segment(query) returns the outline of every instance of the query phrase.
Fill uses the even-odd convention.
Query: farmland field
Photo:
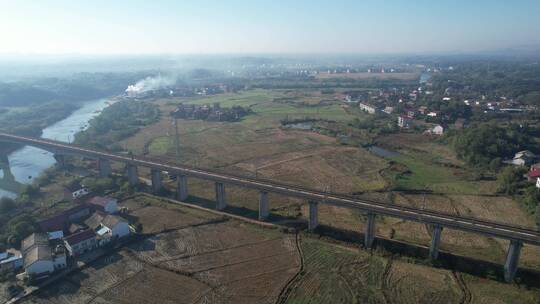
[[[215,216],[187,208],[165,208],[155,204],[142,204],[140,199],[126,201],[122,205],[130,208],[130,216],[144,226],[145,238],[131,243],[118,252],[112,253],[93,263],[81,271],[68,276],[53,286],[39,292],[26,300],[26,303],[224,303],[271,303],[275,302],[285,284],[297,271],[299,263],[295,242],[295,235],[283,234],[276,231],[249,226],[240,222],[230,221],[216,221]],[[178,225],[173,225],[174,219]],[[167,232],[160,232],[163,228]]]
[[[262,228],[237,220],[226,219],[220,215],[178,205],[144,195],[139,195],[120,202],[120,206],[128,208],[127,218],[142,225],[142,237],[109,254],[25,299],[24,303],[395,303],[492,303],[498,298],[503,303],[536,303],[540,298],[540,291],[515,284],[506,284],[453,271],[420,264],[376,250],[370,252],[345,243],[330,243],[311,234],[287,234],[274,229]],[[362,215],[349,215],[361,219]]]
[[[302,249],[304,271],[291,285],[284,297],[287,303],[468,303],[537,303],[540,299],[540,292],[485,279],[478,278],[462,273],[416,264],[408,263],[391,256],[383,256],[353,249],[329,244],[322,241],[304,237],[302,241]],[[493,289],[493,293],[487,291]]]
[[[178,120],[180,139],[180,155],[176,156],[174,144],[174,128],[168,115],[163,115],[160,121],[143,129],[133,136],[123,141],[122,145],[138,154],[143,154],[187,165],[300,185],[316,189],[358,195],[390,202],[534,227],[534,221],[517,202],[508,197],[495,195],[496,181],[475,179],[448,147],[429,137],[419,134],[405,133],[381,135],[375,143],[399,153],[398,157],[382,158],[359,146],[339,144],[336,138],[316,132],[281,128],[280,120],[306,117],[328,119],[345,123],[354,119],[365,119],[367,114],[356,113],[341,106],[332,94],[322,94],[320,90],[250,90],[239,93],[229,93],[197,98],[167,98],[154,101],[165,114],[174,109],[178,103],[212,104],[219,101],[222,107],[239,106],[250,107],[254,113],[237,122],[216,122],[197,120]],[[496,239],[445,229],[442,239],[442,248],[458,254],[500,263],[505,257],[506,243]],[[426,247],[430,240],[428,226],[389,218],[379,218],[376,229],[379,236]],[[329,226],[362,233],[366,217],[360,213],[334,207],[322,206],[319,211],[320,222]],[[258,206],[258,192],[227,185],[227,199],[230,211],[255,217]],[[280,216],[306,218],[307,205],[301,200],[270,194],[270,213]],[[190,202],[212,208],[215,195],[212,183],[195,179],[189,179]],[[526,245],[521,263],[537,270],[540,266],[540,249]],[[412,191],[431,191],[429,195],[408,194]],[[171,188],[176,185],[172,182],[166,182]],[[391,187],[399,192],[390,192]]]

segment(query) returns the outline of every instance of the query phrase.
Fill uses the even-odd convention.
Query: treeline
[[[536,143],[533,141],[532,134],[536,131],[526,126],[515,124],[511,124],[507,126],[501,126],[493,124],[485,124],[474,128],[470,128],[462,132],[456,133],[449,133],[446,138],[455,151],[458,157],[466,162],[469,166],[480,168],[488,168],[497,171],[504,159],[513,157],[516,152],[527,149],[534,150],[538,148]]]
[[[156,106],[150,103],[138,101],[122,101],[114,104],[105,109],[100,115],[90,121],[90,125],[87,130],[77,133],[75,137],[75,143],[78,144],[101,149],[108,149],[118,151],[122,149],[118,144],[118,142],[136,133],[142,127],[148,125],[157,121],[160,115],[159,110]]]
[[[518,167],[510,166],[502,170],[498,177],[499,186],[498,187],[498,192],[512,196],[523,205],[527,212],[535,216],[536,225],[540,228],[540,191],[536,188],[535,184],[527,181],[524,177],[527,173],[527,168],[523,167]]]
[[[540,105],[540,66],[537,64],[531,64],[527,62],[500,62],[492,60],[481,60],[458,63],[455,63],[453,71],[446,71],[440,74],[435,74],[432,80],[434,90],[439,92],[451,87],[459,90],[463,98],[478,98],[482,95],[486,95],[489,98],[500,96],[505,96],[508,98],[516,98],[526,103]]]
[[[0,83],[0,107],[37,105],[57,101],[66,102],[70,103],[101,98],[122,93],[127,86],[148,75],[148,73],[77,73],[68,78],[43,78],[18,82]]]
[[[40,137],[43,129],[68,116],[79,107],[74,104],[58,102],[55,102],[31,107],[25,110],[9,113],[0,116],[0,131],[13,134],[35,137]],[[0,147],[0,154],[6,155],[18,147],[20,145],[4,143]]]
[[[40,136],[43,129],[68,116],[79,107],[73,104],[60,102],[51,103],[30,107],[26,110],[8,113],[0,118],[0,130],[4,132],[30,136]]]
[[[372,88],[377,89],[384,88],[403,87],[412,88],[417,85],[418,81],[416,80],[386,79],[349,79],[345,78],[322,80],[317,80],[312,78],[285,77],[281,78],[269,78],[253,80],[249,83],[249,87],[253,88],[270,89],[320,89],[322,90],[338,88]]]

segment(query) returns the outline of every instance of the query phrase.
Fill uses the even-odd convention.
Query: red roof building
[[[69,222],[83,217],[90,213],[89,207],[85,205],[78,205],[52,217],[41,221],[38,224],[40,228],[43,232],[49,232],[62,230],[66,229]]]
[[[540,178],[540,169],[532,169],[528,174],[528,180],[531,181],[536,181],[537,178]]]

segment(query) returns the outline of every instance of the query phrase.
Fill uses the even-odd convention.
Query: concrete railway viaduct
[[[222,211],[226,206],[225,185],[233,185],[253,189],[259,191],[259,218],[264,221],[269,215],[269,203],[268,194],[273,193],[306,200],[309,206],[308,229],[313,230],[318,226],[318,204],[326,204],[359,210],[367,213],[367,223],[364,235],[364,245],[368,248],[372,247],[375,236],[375,215],[389,216],[430,225],[433,229],[432,238],[430,245],[430,259],[437,259],[443,228],[460,230],[508,240],[510,241],[504,266],[504,272],[505,280],[509,282],[513,280],[516,273],[521,249],[524,244],[540,246],[540,232],[523,227],[445,213],[356,198],[344,195],[324,192],[306,188],[278,183],[271,181],[237,176],[188,167],[151,159],[107,152],[90,149],[51,140],[32,138],[0,133],[0,141],[34,146],[54,153],[57,160],[61,163],[66,155],[80,156],[98,160],[99,174],[104,177],[111,174],[111,161],[126,163],[128,180],[131,185],[135,185],[139,182],[138,173],[138,167],[145,167],[150,168],[153,191],[159,191],[162,187],[162,175],[164,171],[177,175],[177,194],[179,200],[185,200],[188,196],[187,178],[197,178],[215,182],[216,208]]]

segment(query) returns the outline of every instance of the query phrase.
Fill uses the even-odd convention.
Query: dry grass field
[[[408,263],[397,258],[382,256],[364,251],[328,244],[323,241],[310,238],[302,238],[302,249],[304,272],[293,281],[285,296],[287,303],[424,303],[527,303],[538,303],[540,296],[538,291],[485,279],[474,277],[469,275],[428,266]]]
[[[351,194],[364,192],[364,196],[422,208],[534,227],[533,219],[516,202],[507,197],[493,196],[496,182],[469,180],[469,174],[450,149],[423,135],[411,134],[397,134],[381,137],[379,141],[384,142],[386,147],[401,152],[400,156],[390,160],[379,157],[360,147],[338,145],[335,138],[313,132],[281,129],[279,121],[286,117],[311,117],[347,121],[357,117],[334,104],[326,103],[327,97],[319,91],[271,90],[253,90],[235,94],[226,94],[194,99],[164,99],[155,101],[166,115],[179,102],[206,104],[220,102],[222,107],[237,105],[250,106],[255,113],[238,122],[209,122],[197,120],[178,120],[181,146],[179,158],[175,154],[172,124],[168,116],[163,114],[160,121],[144,129],[121,143],[135,152],[194,166],[249,176],[255,176],[313,188]],[[501,263],[504,259],[507,244],[503,241],[453,230],[444,230],[441,248],[460,255]],[[378,235],[427,247],[430,240],[429,226],[388,218],[379,218],[376,227]],[[319,216],[321,223],[341,229],[363,232],[365,217],[360,213],[340,208],[321,206]],[[259,196],[256,191],[226,186],[229,211],[256,217]],[[283,216],[305,218],[308,212],[305,201],[270,194],[270,213]],[[213,183],[189,178],[189,190],[191,195],[190,202],[213,208],[215,196]],[[540,248],[525,246],[520,265],[540,269]],[[411,173],[395,181],[387,173],[391,161],[406,166]],[[392,183],[404,189],[431,190],[435,194],[421,195],[383,192]]]
[[[300,263],[297,252],[294,235],[282,234],[275,230],[262,229],[234,221],[217,221],[214,215],[195,210],[170,205],[166,208],[161,206],[154,201],[146,201],[139,197],[120,204],[131,209],[129,215],[142,224],[146,238],[131,243],[118,252],[112,253],[93,263],[81,271],[68,276],[59,282],[27,299],[27,303],[274,303],[285,285],[297,271]]]
[[[144,237],[125,246],[117,252],[113,252],[75,273],[25,299],[25,303],[236,303],[538,303],[540,292],[513,284],[506,284],[461,273],[417,264],[377,251],[370,252],[354,246],[337,243],[330,243],[311,234],[284,234],[274,229],[262,228],[236,220],[226,220],[218,215],[169,203],[159,199],[139,195],[121,202],[120,205],[129,209],[128,218],[142,224]],[[359,219],[362,215],[348,214]]]

